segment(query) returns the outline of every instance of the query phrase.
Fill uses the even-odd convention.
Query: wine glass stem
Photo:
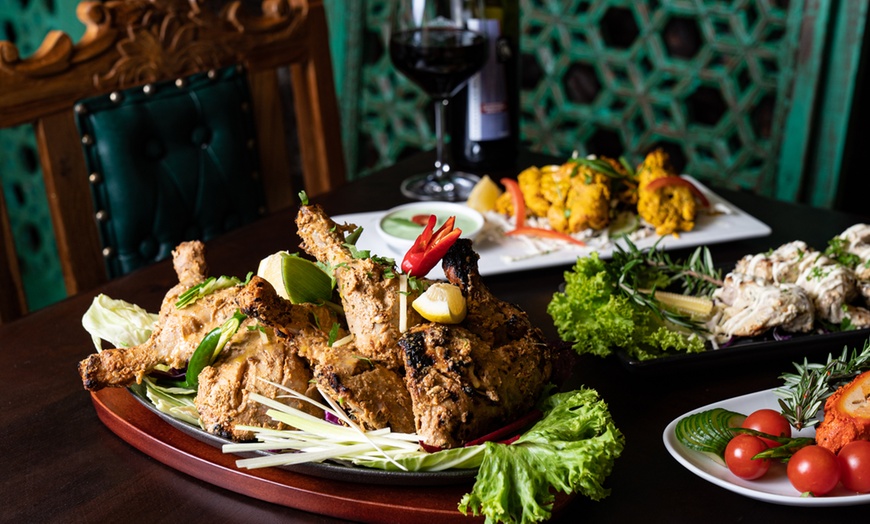
[[[445,112],[448,101],[444,99],[435,101],[435,123],[436,145],[436,152],[435,173],[437,181],[443,181],[446,173],[450,168],[444,161],[443,157],[444,143],[444,129],[443,125],[445,117]]]

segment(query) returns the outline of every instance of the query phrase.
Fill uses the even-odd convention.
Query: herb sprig
[[[647,251],[641,250],[625,236],[625,247],[616,244],[612,257],[612,262],[608,267],[617,283],[617,288],[619,292],[637,304],[650,310],[663,320],[684,328],[698,332],[706,331],[701,322],[684,313],[674,311],[664,306],[655,296],[656,289],[664,290],[676,283],[680,283],[684,294],[709,296],[718,287],[722,285],[721,272],[713,263],[712,256],[707,247],[700,247],[684,262],[676,262],[656,244]]]
[[[846,346],[838,359],[829,354],[826,364],[816,363],[809,363],[805,358],[803,364],[794,363],[797,373],[785,373],[779,377],[784,381],[784,386],[775,390],[782,413],[796,429],[816,426],[821,421],[816,417],[826,399],[841,386],[847,383],[861,372],[870,369],[870,340],[867,340],[860,352],[855,348],[850,352]]]

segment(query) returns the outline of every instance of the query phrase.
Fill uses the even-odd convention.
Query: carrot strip
[[[521,228],[525,226],[525,205],[524,198],[516,180],[508,178],[503,178],[499,181],[504,185],[511,196],[513,205],[516,228]]]

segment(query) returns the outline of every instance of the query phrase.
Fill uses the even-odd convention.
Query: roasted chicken
[[[468,312],[464,321],[457,325],[426,323],[411,328],[399,341],[399,347],[404,350],[407,386],[412,398],[417,431],[428,445],[441,448],[455,447],[491,431],[526,413],[538,399],[551,375],[553,356],[540,331],[531,325],[526,314],[518,308],[494,297],[482,283],[477,266],[478,255],[473,251],[469,240],[459,239],[449,250],[443,261],[443,269],[449,281],[461,288],[467,302]]]
[[[142,378],[160,364],[179,369],[183,369],[204,336],[213,329],[219,326],[233,314],[237,308],[235,301],[236,290],[232,288],[225,289],[212,293],[188,307],[180,309],[175,305],[180,294],[207,278],[208,267],[204,255],[204,246],[200,241],[181,243],[173,252],[173,265],[180,282],[168,291],[161,306],[157,326],[146,343],[133,347],[109,349],[91,355],[79,363],[79,370],[85,389],[93,391],[108,387],[125,387],[134,382],[141,382]]]
[[[239,301],[242,311],[274,329],[279,336],[298,349],[299,353],[310,363],[317,385],[328,395],[344,407],[349,416],[368,429],[378,429],[388,427],[400,432],[414,432],[414,425],[410,397],[400,374],[383,363],[362,357],[353,342],[330,346],[327,334],[319,326],[330,326],[338,320],[328,307],[309,304],[294,305],[278,296],[271,284],[255,275],[240,294]],[[340,330],[338,337],[344,338],[347,330]]]
[[[166,294],[161,307],[158,324],[147,342],[134,347],[109,349],[90,355],[78,365],[84,388],[93,391],[108,387],[123,387],[139,381],[160,364],[177,369],[184,369],[202,339],[213,329],[220,326],[238,309],[237,298],[240,288],[235,286],[210,293],[183,308],[177,308],[176,303],[180,294],[205,280],[208,276],[203,243],[196,241],[181,243],[173,253],[173,264],[180,282]],[[201,372],[195,401],[202,426],[211,433],[239,440],[251,438],[250,432],[234,429],[238,424],[277,428],[284,427],[266,415],[263,406],[249,399],[249,393],[254,392],[275,398],[279,390],[261,378],[309,395],[317,395],[310,383],[313,377],[306,362],[299,357],[295,348],[267,332],[261,332],[252,319],[245,319],[216,361]],[[311,413],[319,412],[308,403],[291,399],[283,399],[287,404]]]
[[[395,277],[395,268],[392,264],[382,263],[370,257],[355,257],[346,245],[345,233],[355,230],[357,226],[339,226],[318,206],[302,206],[297,216],[298,232],[303,241],[302,249],[319,261],[331,268],[341,297],[348,329],[354,335],[354,342],[359,355],[385,365],[391,369],[402,369],[403,359],[397,348],[397,341],[399,337],[400,298],[399,279]],[[423,319],[410,308],[407,312],[409,326],[418,323]],[[418,295],[410,289],[407,298],[409,303]]]

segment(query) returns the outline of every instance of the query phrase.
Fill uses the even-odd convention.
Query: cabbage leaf
[[[158,315],[149,312],[137,305],[121,300],[111,298],[104,294],[99,294],[93,300],[91,305],[82,317],[82,324],[85,330],[90,334],[98,352],[102,350],[102,340],[107,341],[114,348],[132,347],[146,342],[150,336],[158,320]]]

